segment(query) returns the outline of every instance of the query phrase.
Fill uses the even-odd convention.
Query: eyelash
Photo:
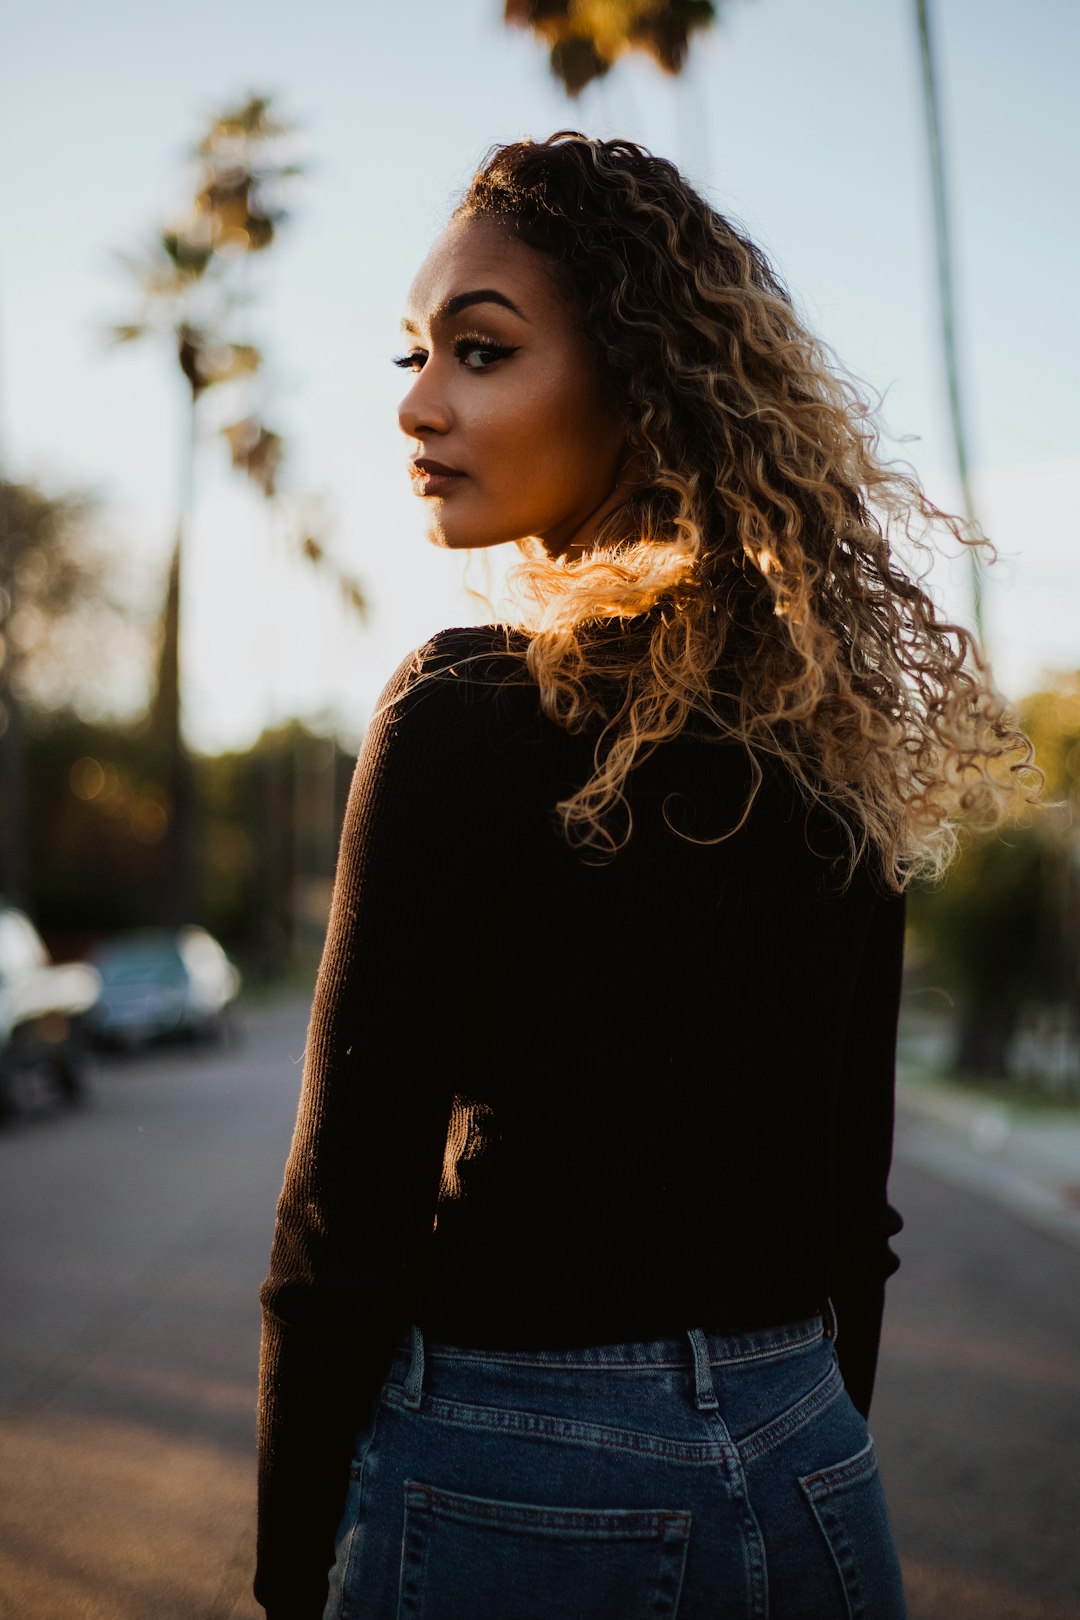
[[[493,355],[498,359],[506,358],[516,352],[516,347],[495,343],[475,335],[464,334],[456,338],[451,350],[460,361],[465,353],[479,350],[488,355]],[[392,357],[392,363],[401,368],[415,370],[419,354],[415,351],[408,354]],[[465,367],[466,370],[477,371],[489,369],[489,365],[485,364],[479,367]]]

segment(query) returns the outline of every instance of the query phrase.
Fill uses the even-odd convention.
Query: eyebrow
[[[481,288],[457,294],[447,299],[433,312],[432,320],[436,322],[448,320],[464,309],[483,302],[495,303],[506,308],[523,320],[528,319],[513,301],[495,288]],[[405,317],[400,324],[403,330],[414,335],[419,335],[419,329],[414,322]]]

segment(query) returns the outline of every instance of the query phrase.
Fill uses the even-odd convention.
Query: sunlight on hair
[[[707,717],[717,738],[784,762],[804,796],[829,808],[847,834],[851,871],[873,845],[889,886],[901,891],[914,875],[940,877],[956,853],[958,825],[994,826],[1021,804],[1036,804],[1043,776],[969,629],[943,617],[924,584],[941,533],[963,548],[993,544],[929,500],[915,475],[880,453],[881,428],[860,383],[799,320],[788,291],[760,248],[689,186],[673,164],[629,140],[598,140],[564,129],[545,139],[492,148],[453,217],[490,219],[542,255],[577,315],[645,476],[600,523],[589,549],[576,558],[551,557],[539,541],[519,541],[522,559],[507,575],[505,623],[530,633],[527,650],[506,650],[526,663],[547,716],[571,732],[598,725],[593,777],[557,806],[566,838],[611,857],[631,836],[628,773],[660,743],[679,734],[694,711]],[[624,636],[597,638],[598,629],[622,626]]]

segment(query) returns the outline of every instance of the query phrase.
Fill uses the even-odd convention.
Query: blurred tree
[[[192,772],[200,820],[195,896],[200,920],[239,956],[248,974],[269,979],[297,962],[316,958],[326,923],[340,827],[356,755],[294,720],[264,733],[251,747],[214,756],[192,755]],[[29,795],[27,893],[40,928],[59,955],[78,955],[99,938],[150,922],[153,893],[161,879],[168,800],[144,726],[87,721],[70,710],[30,710],[27,715],[26,760]]]
[[[955,1006],[951,1068],[958,1077],[1002,1077],[1007,1071],[1010,1051],[1024,1009],[1042,987],[1043,865],[1047,852],[1034,828],[1029,827],[990,837],[972,838],[939,889],[912,888],[910,918],[936,986],[946,991]]]
[[[33,709],[27,711],[26,752],[28,791],[28,888],[35,917],[50,943],[64,955],[76,955],[101,934],[146,923],[161,873],[162,848],[167,820],[167,795],[155,767],[145,725],[87,721],[69,709],[49,711]]]
[[[1028,696],[1017,705],[1018,722],[1034,740],[1037,760],[1046,774],[1045,806],[993,835],[971,836],[943,884],[936,887],[912,886],[911,920],[932,978],[956,1003],[955,1038],[952,1065],[958,1077],[1002,1077],[1010,1072],[1018,1036],[1025,1021],[1056,1025],[1073,1044],[1074,1063],[1080,1063],[1080,672],[1058,675],[1047,689]]]
[[[0,891],[18,902],[26,895],[25,832],[24,706],[31,703],[47,708],[73,702],[85,709],[107,707],[113,695],[109,683],[121,666],[142,655],[147,629],[131,600],[119,594],[115,563],[100,528],[100,497],[83,489],[51,494],[33,485],[0,480],[0,871]]]
[[[200,851],[201,888],[208,915],[214,916],[222,936],[232,941],[253,975],[267,979],[298,962],[315,963],[324,940],[339,838],[356,757],[331,737],[315,734],[303,722],[292,720],[263,732],[252,748],[198,760],[201,803],[207,832]]]
[[[618,57],[630,50],[644,51],[664,72],[677,76],[686,62],[691,32],[711,27],[717,20],[718,0],[505,0],[504,20],[509,24],[528,28],[548,45],[550,70],[571,97],[576,97],[590,83],[608,73]]]
[[[200,402],[210,389],[254,377],[264,360],[259,347],[227,335],[237,307],[249,300],[235,277],[238,263],[271,247],[288,213],[274,200],[282,184],[304,172],[297,164],[277,161],[272,149],[295,128],[272,114],[269,98],[252,94],[244,103],[213,118],[194,151],[198,169],[193,200],[154,239],[143,255],[116,255],[135,280],[142,301],[137,319],[110,327],[109,338],[118,345],[163,336],[172,348],[186,385],[189,407],[181,459],[179,509],[161,624],[159,665],[152,711],[153,727],[162,747],[169,805],[166,876],[160,892],[160,921],[178,923],[193,916],[196,853],[191,763],[182,733],[180,639],[183,556],[194,505],[195,456],[200,424]],[[247,476],[268,500],[277,500],[285,440],[249,408],[239,419],[216,429],[226,440],[233,467]],[[329,567],[326,550],[306,519],[295,539],[302,556]],[[363,614],[367,605],[358,582],[337,570],[337,582],[347,603]]]

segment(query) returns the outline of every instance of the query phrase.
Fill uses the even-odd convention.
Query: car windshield
[[[183,981],[185,977],[184,965],[174,946],[124,948],[116,947],[103,951],[96,957],[95,962],[105,985],[160,984],[175,984]]]

